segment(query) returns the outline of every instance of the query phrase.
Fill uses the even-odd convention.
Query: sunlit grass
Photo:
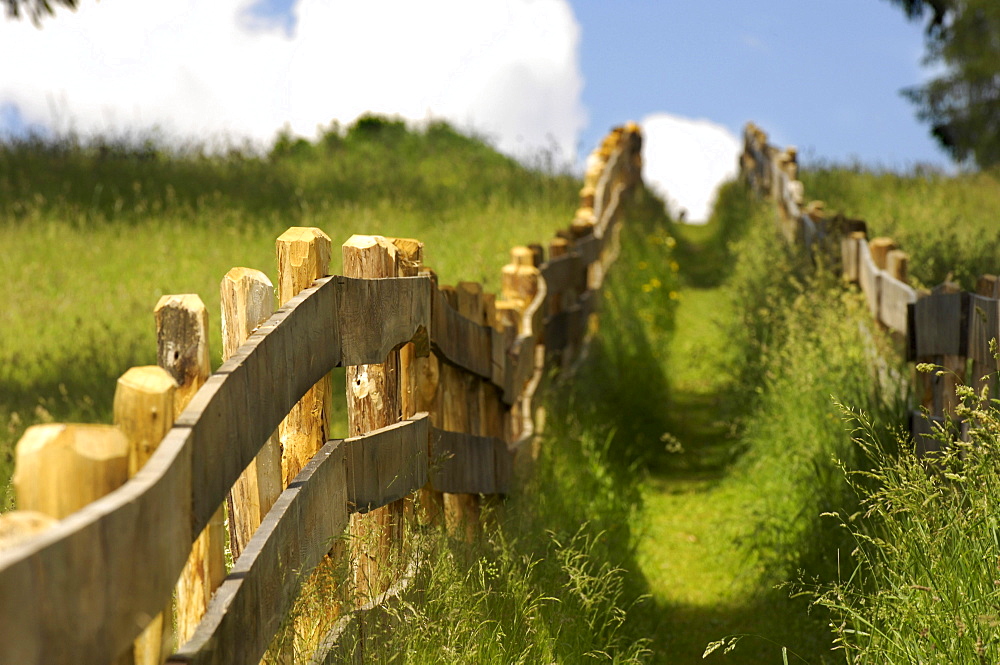
[[[801,174],[807,198],[824,200],[828,212],[841,212],[849,217],[865,219],[870,227],[869,236],[890,236],[910,255],[909,272],[917,283],[932,287],[942,282],[950,274],[967,289],[975,288],[975,278],[984,273],[995,274],[1000,268],[1000,229],[994,212],[1000,208],[1000,175],[995,171],[948,176],[931,171],[917,171],[907,174],[868,171],[859,168],[822,167],[804,169]]]
[[[549,239],[572,218],[580,183],[570,176],[534,172],[441,124],[418,134],[393,123],[370,121],[365,129],[328,134],[318,143],[277,144],[270,155],[205,156],[196,151],[174,154],[148,145],[69,139],[53,144],[28,141],[0,146],[0,240],[5,248],[0,263],[12,296],[0,313],[0,484],[1,507],[9,508],[12,447],[26,427],[36,422],[109,422],[115,380],[131,366],[155,363],[155,331],[152,310],[161,294],[198,293],[208,308],[213,366],[222,362],[218,296],[220,279],[235,265],[261,269],[277,284],[274,241],[289,226],[316,226],[327,232],[334,244],[331,272],[341,272],[339,245],[356,233],[418,238],[425,243],[425,262],[438,272],[442,284],[478,280],[495,292],[510,246]]]

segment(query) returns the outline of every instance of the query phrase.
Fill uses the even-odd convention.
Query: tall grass
[[[995,274],[1000,267],[1000,225],[996,224],[995,212],[1000,206],[1000,174],[994,171],[948,176],[937,172],[917,169],[907,174],[871,171],[856,167],[821,166],[803,169],[800,176],[808,196],[825,202],[829,212],[839,211],[850,217],[862,217],[868,222],[871,236],[890,236],[910,255],[909,272],[917,283],[930,287],[942,282],[950,275],[968,290],[974,288],[976,278],[983,273]]]
[[[810,260],[785,244],[775,233],[772,207],[750,205],[740,202],[750,212],[743,234],[727,247],[736,262],[726,284],[735,314],[725,333],[731,349],[732,376],[726,396],[739,430],[738,446],[712,497],[731,511],[733,522],[725,527],[744,560],[731,594],[747,606],[735,609],[731,636],[717,635],[710,657],[717,658],[729,648],[726,658],[738,662],[781,662],[782,654],[791,662],[840,663],[828,626],[829,614],[810,605],[801,581],[836,580],[840,565],[849,568],[853,542],[822,514],[835,511],[851,515],[859,502],[841,469],[868,469],[869,462],[851,439],[851,424],[844,422],[839,404],[850,404],[878,414],[882,423],[900,424],[905,414],[905,386],[899,384],[900,369],[880,359],[891,344],[872,325],[860,297],[844,291],[835,276],[815,271]],[[730,185],[721,199],[746,197],[740,185]]]
[[[213,364],[222,361],[217,289],[224,273],[239,265],[265,270],[275,284],[274,239],[290,226],[318,226],[338,245],[355,232],[417,238],[425,242],[427,263],[438,271],[443,284],[463,280],[482,281],[495,290],[510,246],[547,239],[570,218],[580,184],[572,176],[531,170],[439,122],[417,132],[388,119],[366,118],[349,128],[330,127],[316,142],[280,137],[268,155],[238,150],[219,156],[196,149],[170,150],[133,138],[66,138],[55,142],[27,139],[0,144],[0,264],[11,296],[0,312],[0,509],[11,508],[12,447],[27,426],[41,422],[108,422],[115,381],[130,366],[156,363],[152,308],[163,293],[199,293],[209,309]],[[335,248],[331,271],[340,272],[339,252]]]
[[[372,662],[431,663],[648,662],[659,621],[658,607],[646,600],[648,589],[635,561],[639,532],[634,529],[641,506],[640,486],[643,449],[663,434],[658,413],[641,411],[650,401],[633,402],[623,414],[620,399],[641,393],[641,386],[653,387],[661,368],[647,355],[672,327],[670,292],[676,287],[671,237],[662,202],[641,189],[623,224],[621,257],[608,276],[600,327],[587,358],[571,376],[554,377],[544,404],[544,430],[537,445],[538,457],[503,504],[495,504],[483,521],[493,526],[468,548],[430,536],[429,563],[400,602],[389,606],[387,619],[365,626],[365,656]],[[348,647],[329,662],[350,661],[359,654]]]
[[[973,423],[966,440],[959,439],[957,421],[937,431],[941,452],[920,460],[909,441],[901,437],[896,445],[885,446],[870,418],[861,415],[856,439],[871,463],[868,472],[848,474],[863,503],[858,515],[837,514],[838,521],[854,541],[856,567],[846,570],[843,578],[825,587],[816,602],[831,611],[838,640],[850,663],[993,663],[1000,658],[1000,522],[1000,468],[997,463],[1000,440],[998,402],[960,386],[963,403],[956,415]]]

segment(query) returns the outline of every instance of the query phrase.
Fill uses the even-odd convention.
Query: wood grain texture
[[[104,425],[78,425],[46,424],[29,427],[15,446],[15,469],[12,480],[17,507],[22,510],[34,511],[60,520],[121,486],[128,478],[130,447],[128,438],[116,427]]]
[[[162,295],[154,308],[157,336],[157,365],[167,370],[177,383],[178,388],[175,394],[175,413],[180,413],[211,372],[211,366],[208,339],[208,316],[206,307],[197,294]]]
[[[319,280],[283,306],[253,333],[244,345],[220,367],[177,419],[176,426],[190,429],[194,460],[193,527],[201,529],[242,472],[252,461],[291,408],[307,390],[342,361],[337,310],[339,282],[332,277]]]
[[[341,364],[345,366],[375,363],[385,359],[390,352],[413,340],[417,357],[426,356],[430,347],[429,333],[432,319],[432,280],[427,276],[369,279],[337,276],[341,292],[338,311],[341,328],[343,354]]]
[[[968,307],[968,332],[967,355],[978,363],[982,363],[984,368],[991,366],[996,369],[997,362],[990,350],[990,340],[1000,340],[1000,300],[976,295],[970,293]]]
[[[484,378],[491,379],[493,375],[492,334],[489,327],[477,323],[462,315],[450,305],[444,292],[435,289],[433,295],[433,321],[431,339],[431,345],[440,357],[452,364]]]
[[[286,486],[323,445],[329,437],[330,427],[329,419],[332,408],[332,387],[330,377],[324,374],[290,410],[278,428],[282,459],[282,485]],[[319,229],[308,227],[292,227],[279,236],[276,242],[279,287],[278,292],[279,304],[285,304],[301,291],[311,286],[314,281],[329,274],[331,239]]]
[[[155,309],[155,317],[157,328],[158,364],[172,376],[177,383],[174,399],[174,412],[180,414],[211,374],[207,308],[196,294],[162,296]],[[193,543],[189,559],[176,585],[174,621],[177,641],[182,643],[190,637],[204,614],[212,594],[225,576],[225,513],[221,504],[205,528]],[[147,647],[146,662],[161,662],[160,658],[150,661],[153,657],[151,648]]]
[[[126,650],[171,597],[173,585],[186,560],[193,537],[189,516],[191,491],[190,479],[191,449],[183,430],[172,429],[142,470],[121,488],[77,511],[34,538],[0,553],[0,636],[0,662],[48,665],[110,662]]]
[[[280,440],[275,431],[267,440],[233,486],[228,500],[230,547],[234,560],[238,558],[263,519],[282,491]],[[261,271],[238,267],[230,270],[220,283],[220,296],[222,315],[223,360],[227,360],[234,355],[254,331],[270,317],[274,310],[274,290],[271,282]]]
[[[931,294],[917,300],[914,306],[914,347],[917,358],[924,359],[931,356],[942,355],[966,355],[968,337],[965,314],[968,310],[968,294],[962,293]]]
[[[436,490],[456,494],[503,494],[508,491],[511,472],[511,459],[505,442],[500,437],[488,437],[460,432],[452,432],[432,427],[431,434],[431,457],[439,461],[431,467],[430,477],[431,483]]]
[[[214,596],[205,617],[191,640],[169,659],[169,663],[195,663],[203,665],[222,665],[259,662],[291,607],[302,583],[330,549],[332,541],[341,535],[347,523],[346,470],[344,448],[341,441],[331,441],[324,446],[281,495],[247,545],[243,554]]]
[[[344,441],[348,506],[351,512],[365,513],[407,496],[424,486],[428,479],[429,418],[427,413],[420,413],[409,419]]]
[[[354,592],[356,601],[360,603],[377,596],[388,588],[401,561],[404,523],[404,503],[399,500],[364,514],[351,516],[351,552],[354,565]],[[392,350],[402,344],[397,344],[385,349],[386,353],[372,363],[348,366],[346,384],[349,431],[354,437],[398,423],[402,416],[402,383],[399,372],[400,354]],[[378,282],[380,278],[395,278],[400,272],[399,260],[400,250],[389,240],[381,236],[354,235],[342,247],[344,272],[349,277],[370,279],[359,283],[365,287]],[[380,302],[367,295],[361,300],[369,310],[398,309],[398,304],[392,300]],[[417,314],[427,321],[430,315],[429,302],[425,301]],[[362,328],[361,334],[371,334]],[[418,277],[409,279],[426,280]]]
[[[143,467],[173,424],[176,399],[177,383],[168,371],[158,366],[133,367],[118,379],[113,406],[114,422],[126,436],[130,445],[130,477]],[[134,665],[155,665],[166,657],[173,639],[172,633],[173,623],[171,601],[166,598],[163,611],[154,617],[135,641],[133,655]],[[176,323],[186,319],[185,313],[174,312],[156,320],[171,320]],[[186,595],[179,606],[178,617],[190,609],[197,614],[197,607],[192,608]],[[165,306],[169,310],[175,305],[186,307],[197,303],[178,300]],[[172,331],[192,334],[191,328],[182,324]],[[185,348],[186,342],[170,345],[174,348]],[[196,372],[196,368],[189,366],[188,371]]]

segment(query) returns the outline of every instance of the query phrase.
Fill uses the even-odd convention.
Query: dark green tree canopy
[[[927,51],[926,62],[944,64],[944,72],[923,85],[902,91],[918,108],[918,117],[930,125],[932,135],[957,161],[977,165],[984,168],[1000,164],[1000,2],[996,0],[889,0],[902,8],[910,19],[921,20],[926,13],[930,16],[926,29]]]
[[[54,13],[53,5],[62,5],[75,9],[78,4],[78,0],[0,0],[0,2],[6,9],[7,16],[16,19],[25,16],[30,17],[33,22],[38,25],[43,17],[51,15]]]

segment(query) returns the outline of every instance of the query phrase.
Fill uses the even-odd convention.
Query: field
[[[503,504],[492,504],[486,521],[497,526],[470,547],[427,533],[428,564],[382,625],[368,627],[374,662],[701,662],[761,663],[996,662],[996,510],[1000,504],[994,450],[1000,428],[988,410],[977,414],[979,451],[963,448],[936,482],[897,436],[908,401],[908,371],[892,357],[893,342],[871,325],[860,297],[775,238],[772,208],[732,182],[724,186],[711,223],[699,228],[672,223],[657,197],[641,188],[626,213],[620,257],[608,278],[599,333],[577,373],[554,381],[534,472]],[[331,127],[313,142],[280,136],[269,154],[172,152],[135,139],[20,143],[0,146],[0,264],[14,291],[0,315],[0,482],[9,509],[12,447],[27,426],[48,421],[108,422],[115,379],[130,366],[155,362],[152,308],[163,293],[201,293],[212,316],[213,364],[219,363],[218,283],[228,269],[241,264],[274,274],[274,239],[289,226],[319,226],[338,244],[356,232],[419,238],[443,283],[479,280],[496,289],[509,246],[548,238],[571,219],[580,182],[541,157],[530,169],[441,124],[414,132],[388,119],[368,118],[349,128]],[[826,167],[803,172],[806,192],[834,211],[867,219],[874,235],[891,235],[911,256],[911,274],[929,286],[951,274],[967,287],[979,272],[996,272],[1000,258],[1000,231],[990,213],[1000,201],[993,175],[894,174]],[[903,379],[888,386],[870,369],[882,355]]]
[[[355,233],[413,237],[425,242],[427,263],[438,271],[442,283],[480,280],[496,290],[509,247],[549,237],[572,218],[579,182],[570,176],[534,172],[441,124],[420,133],[408,132],[401,123],[371,119],[344,132],[332,127],[318,142],[279,140],[268,156],[236,152],[220,157],[191,152],[178,155],[123,141],[65,142],[54,145],[29,142],[0,147],[0,262],[13,296],[0,314],[0,436],[0,494],[9,508],[12,447],[26,427],[37,422],[108,422],[115,381],[130,366],[155,364],[154,307],[161,294],[199,293],[209,310],[213,367],[221,363],[221,337],[218,306],[219,281],[230,268],[241,265],[262,270],[276,283],[274,239],[290,226],[318,226],[338,245]],[[331,269],[340,273],[340,252],[335,250]]]
[[[949,274],[966,289],[974,289],[976,276],[986,273],[995,274],[1000,267],[1000,230],[994,211],[1000,208],[1000,172],[969,173],[951,177],[932,171],[919,170],[906,174],[868,170],[858,167],[827,167],[805,169],[801,175],[807,197],[824,201],[828,212],[841,212],[850,217],[865,219],[869,223],[870,237],[889,236],[910,255],[910,273],[915,283],[930,287],[945,281]]]

